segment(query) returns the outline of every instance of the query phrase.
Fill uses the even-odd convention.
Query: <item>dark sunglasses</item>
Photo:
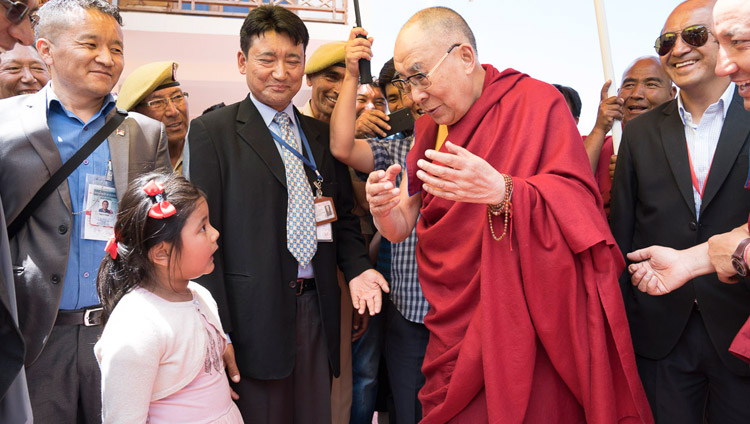
[[[28,4],[18,1],[6,0],[0,0],[0,4],[2,4],[6,9],[5,17],[14,25],[20,24],[27,15],[33,24],[35,24],[38,18],[34,13],[30,13],[29,9]]]
[[[676,43],[678,35],[681,37],[684,42],[693,47],[700,47],[706,44],[710,32],[708,28],[702,24],[689,26],[678,32],[666,32],[656,39],[654,47],[659,56],[663,56],[669,53],[674,47]]]

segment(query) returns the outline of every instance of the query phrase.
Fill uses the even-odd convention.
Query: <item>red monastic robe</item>
[[[490,236],[486,205],[452,202],[423,192],[418,232],[417,256],[420,282],[431,307],[424,321],[431,334],[423,366],[426,382],[420,394],[425,423],[463,422],[468,423],[653,423],[645,394],[639,380],[627,322],[617,278],[625,264],[603,216],[602,204],[582,142],[562,96],[552,87],[511,69],[501,72],[485,64],[486,76],[481,96],[459,122],[449,128],[448,140],[487,160],[495,168],[514,177],[512,234],[499,242]],[[416,143],[407,160],[410,195],[421,189],[421,181],[416,178],[417,160],[424,157],[424,150],[434,148],[438,125],[426,116],[416,123]],[[494,217],[495,234],[502,234],[503,216]]]

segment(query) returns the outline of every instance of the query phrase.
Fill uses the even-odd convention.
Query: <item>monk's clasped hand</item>
[[[424,183],[422,188],[429,193],[442,198],[455,201],[473,203],[498,204],[503,200],[505,192],[505,183],[502,174],[492,167],[488,162],[465,149],[446,140],[443,151],[427,150],[425,154],[432,162],[422,159],[417,162],[419,169],[416,174]]]

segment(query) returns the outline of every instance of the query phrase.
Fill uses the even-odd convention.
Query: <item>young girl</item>
[[[103,333],[94,350],[102,372],[103,419],[105,423],[243,423],[238,409],[232,400],[222,358],[227,342],[218,316],[216,303],[206,289],[190,281],[213,270],[213,254],[217,248],[218,231],[210,225],[207,204],[203,194],[183,177],[153,173],[134,180],[123,197],[115,226],[115,235],[107,245],[107,253],[100,266],[97,283],[99,296],[104,307]]]

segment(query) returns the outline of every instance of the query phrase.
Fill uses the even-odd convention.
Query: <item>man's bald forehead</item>
[[[625,82],[634,71],[638,69],[649,68],[653,69],[653,77],[656,77],[668,84],[672,83],[671,79],[664,70],[659,59],[654,56],[644,56],[636,59],[628,66],[623,74],[622,82]]]
[[[419,11],[407,21],[402,30],[412,26],[416,26],[425,33],[429,33],[434,40],[436,36],[449,38],[451,42],[462,42],[469,43],[475,51],[477,50],[475,38],[470,28],[464,19],[456,12],[449,8],[443,7],[433,7]]]

